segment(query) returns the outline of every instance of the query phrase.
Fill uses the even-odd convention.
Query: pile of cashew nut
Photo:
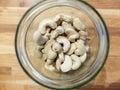
[[[45,63],[45,69],[49,70],[50,71],[61,72],[65,73],[70,71],[79,69],[84,62],[85,62],[87,57],[87,53],[89,52],[89,46],[90,45],[86,44],[88,33],[86,27],[80,19],[81,18],[76,17],[72,17],[74,16],[67,14],[61,13],[57,15],[52,19],[46,19],[40,22],[38,30],[34,32],[33,39],[36,44],[35,51],[36,58],[37,57],[41,59],[39,60],[43,60]]]

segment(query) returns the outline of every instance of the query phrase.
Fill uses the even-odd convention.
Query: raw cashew
[[[89,34],[85,31],[79,31],[80,38],[83,40],[86,40],[88,35]]]
[[[61,13],[57,15],[56,16],[54,19],[55,22],[61,21],[72,22],[73,21],[73,17],[69,15],[64,13]]]
[[[72,66],[72,60],[70,56],[66,55],[65,56],[65,62],[64,60],[63,65],[62,63],[60,67],[62,72],[67,72],[71,70]]]
[[[84,63],[87,57],[87,53],[84,53],[83,55],[79,57],[79,58],[82,64],[83,63]]]
[[[77,42],[76,43],[77,48],[74,53],[77,55],[83,55],[86,51],[85,45],[81,43],[81,44]]]
[[[90,48],[89,45],[84,46],[86,47],[86,52],[89,52]]]
[[[70,48],[67,52],[66,54],[69,55],[73,54],[76,49],[77,48],[75,43],[72,43]]]
[[[85,44],[85,41],[81,39],[80,39],[76,41],[80,44]]]
[[[72,69],[72,70],[76,70],[81,66],[81,62],[78,56],[74,54],[72,55],[71,56],[73,62]]]
[[[33,34],[33,39],[38,45],[42,45],[42,44],[46,43],[46,42],[48,39],[48,37],[44,36],[43,37],[39,31],[35,31],[34,36]]]
[[[37,44],[36,48],[40,50],[44,48],[44,46],[42,45],[38,46]]]
[[[48,59],[54,60],[57,56],[57,53],[52,50],[52,45],[53,45],[55,41],[54,40],[50,40],[46,43],[45,48],[45,54],[46,54]]]
[[[53,65],[49,64],[45,64],[45,68],[50,71],[56,71],[56,69]]]
[[[52,46],[52,50],[55,52],[61,52],[62,50],[62,46],[57,42],[55,42]]]
[[[41,59],[44,61],[46,61],[47,57],[46,54],[43,54]]]
[[[36,46],[35,50],[34,51],[34,56],[38,58],[41,58],[42,57],[41,48],[42,50],[43,46]]]
[[[52,46],[55,42],[55,40],[48,40],[45,45],[44,47],[46,47],[44,49],[45,53],[48,53],[48,51],[51,47],[52,49]]]
[[[58,26],[51,34],[51,39],[53,39],[57,37],[59,35],[64,33],[64,28],[62,26]]]
[[[69,39],[71,42],[75,42],[75,40],[79,38],[79,34],[77,33],[72,35],[71,36],[70,34]]]
[[[56,61],[56,68],[59,72],[60,71],[60,67],[62,62],[62,60],[58,58]]]
[[[79,34],[82,36],[88,36],[88,32],[84,31],[79,31]]]
[[[49,19],[46,19],[42,21],[39,25],[39,29],[38,29],[41,34],[45,34],[47,30],[47,27],[51,27],[49,28],[54,29],[57,27],[57,23],[53,20]]]
[[[68,39],[67,38],[63,36],[59,36],[56,40],[58,42],[62,44],[63,44],[63,52],[67,52],[68,51],[70,47],[70,43]]]
[[[66,35],[67,33],[68,38],[71,42],[75,42],[75,40],[79,38],[79,34],[75,31],[71,24],[67,23],[68,22],[63,22],[62,25],[65,30]]]
[[[46,64],[52,64],[54,60],[47,59],[46,62]]]
[[[49,59],[53,60],[54,59],[57,57],[57,53],[51,50],[53,49],[50,48],[47,54],[48,58]]]
[[[60,60],[64,61],[65,57],[63,52],[60,52],[58,55],[59,59],[62,59]]]
[[[86,28],[86,27],[83,23],[79,18],[74,18],[73,21],[73,26],[78,30],[85,30]]]
[[[44,35],[44,36],[49,38],[50,40],[51,35],[50,30],[52,29],[48,28],[47,29],[47,30],[45,34]]]
[[[44,53],[45,53],[45,49],[42,49],[41,52]]]

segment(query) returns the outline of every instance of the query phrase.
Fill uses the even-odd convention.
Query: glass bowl
[[[32,79],[39,84],[49,88],[56,89],[71,89],[83,86],[84,85],[93,79],[101,70],[105,63],[108,55],[109,49],[109,36],[107,28],[104,21],[103,20],[99,13],[90,5],[84,1],[82,0],[43,0],[38,3],[29,9],[24,15],[18,25],[15,40],[15,47],[18,60],[21,66],[27,75]],[[81,68],[75,71],[70,72],[66,73],[59,73],[47,71],[44,67],[44,62],[43,62],[35,57],[34,56],[34,50],[35,44],[33,41],[33,34],[37,29],[39,24],[43,19],[48,18],[53,18],[56,14],[60,14],[58,13],[69,13],[80,18],[83,23],[87,26],[87,32],[88,30],[90,41],[89,39],[88,43],[90,46],[90,53],[86,61],[82,66]]]

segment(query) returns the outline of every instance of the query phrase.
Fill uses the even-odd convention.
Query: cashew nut
[[[54,60],[47,59],[46,62],[46,64],[52,64]]]
[[[75,40],[79,38],[79,34],[77,32],[76,34],[70,35],[69,34],[69,39],[71,42],[75,42]]]
[[[50,28],[45,29],[47,30],[45,35],[43,36],[50,38],[51,36],[50,32]]]
[[[39,25],[39,29],[38,29],[41,34],[45,34],[47,30],[47,27],[49,27],[53,29],[55,29],[57,27],[57,23],[53,20],[49,19],[46,19],[42,21]]]
[[[80,38],[83,40],[86,40],[88,35],[88,32],[84,31],[79,31]]]
[[[64,13],[61,13],[57,15],[56,16],[54,19],[55,22],[61,21],[72,22],[73,21],[73,17],[69,15]]]
[[[90,48],[89,45],[84,46],[86,47],[86,52],[89,52]]]
[[[62,61],[59,57],[56,61],[56,68],[59,72],[60,70],[60,68]]]
[[[41,59],[44,61],[46,61],[47,57],[46,54],[43,54]]]
[[[35,31],[34,36],[33,34],[33,39],[38,45],[42,45],[42,44],[46,43],[46,42],[48,39],[48,37],[44,36],[43,37],[39,31]]]
[[[56,69],[53,65],[49,64],[45,64],[45,68],[50,71],[56,71]]]
[[[62,25],[65,30],[66,35],[67,33],[68,38],[71,42],[75,42],[75,40],[79,38],[79,34],[75,31],[71,24],[67,23],[68,22],[63,22]]]
[[[65,53],[68,55],[74,54],[73,53],[76,49],[77,48],[75,43],[72,43],[70,49]]]
[[[73,26],[78,30],[85,30],[86,28],[86,27],[83,23],[79,18],[74,18],[73,21]]]
[[[63,36],[59,36],[56,40],[58,42],[62,44],[63,44],[63,52],[67,52],[68,51],[70,47],[70,43],[68,39],[67,38]]]
[[[59,35],[64,33],[64,28],[62,26],[58,26],[55,30],[55,32],[54,30],[51,34],[51,39],[53,39],[57,37]]]
[[[47,54],[48,58],[49,59],[53,60],[54,59],[57,57],[57,53],[53,51],[52,51],[51,47]]]
[[[80,44],[85,44],[85,41],[81,39],[80,39],[76,41]]]
[[[62,72],[67,72],[71,70],[72,66],[72,60],[70,56],[66,55],[65,56],[65,62],[64,60],[63,65],[62,63],[60,67]]]
[[[76,70],[81,66],[81,62],[78,56],[74,54],[72,55],[71,56],[73,62],[72,69],[72,70]]]
[[[61,52],[62,50],[62,46],[57,42],[55,42],[52,46],[52,50],[55,52]]]
[[[58,55],[59,59],[62,59],[60,60],[64,61],[65,57],[63,52],[60,52]]]
[[[45,53],[45,49],[42,49],[41,52],[44,53]]]
[[[81,44],[76,42],[77,46],[76,44],[77,48],[74,53],[77,55],[83,55],[86,51],[85,45],[83,44]]]
[[[34,56],[38,57],[36,58],[41,58],[42,56],[41,49],[44,47],[42,46],[36,46],[35,50],[34,51]]]
[[[50,40],[46,43],[45,48],[45,54],[46,54],[48,59],[52,60],[56,58],[57,57],[57,53],[52,50],[52,45],[53,45],[55,41],[54,40]]]
[[[52,46],[55,42],[55,40],[48,40],[45,45],[44,47],[46,47],[44,49],[45,53],[48,53],[48,51],[51,47],[52,49]]]
[[[79,58],[82,64],[83,63],[84,63],[87,57],[87,53],[84,53],[83,55],[79,57]]]

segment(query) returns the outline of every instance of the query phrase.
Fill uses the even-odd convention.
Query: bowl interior
[[[76,8],[65,6],[58,6],[50,8],[46,10],[44,10],[44,11],[37,14],[33,21],[32,20],[28,28],[27,29],[26,36],[25,47],[27,56],[29,60],[32,65],[37,71],[40,74],[52,80],[68,80],[73,79],[79,77],[83,75],[87,72],[94,62],[95,61],[98,54],[99,48],[99,44],[100,40],[99,39],[99,35],[95,25],[89,16],[84,11],[79,9],[79,10]],[[90,40],[87,41],[88,45],[89,43],[90,48],[90,52],[88,54],[86,62],[81,66],[81,68],[75,71],[73,71],[66,73],[61,73],[53,72],[49,71],[44,68],[44,64],[43,60],[39,60],[41,59],[35,57],[34,54],[34,50],[36,45],[34,41],[33,40],[33,36],[34,32],[38,29],[39,23],[43,20],[47,18],[51,18],[51,19],[58,14],[60,13],[68,13],[72,15],[80,18],[83,23],[87,26],[87,30],[89,34],[88,36]]]

